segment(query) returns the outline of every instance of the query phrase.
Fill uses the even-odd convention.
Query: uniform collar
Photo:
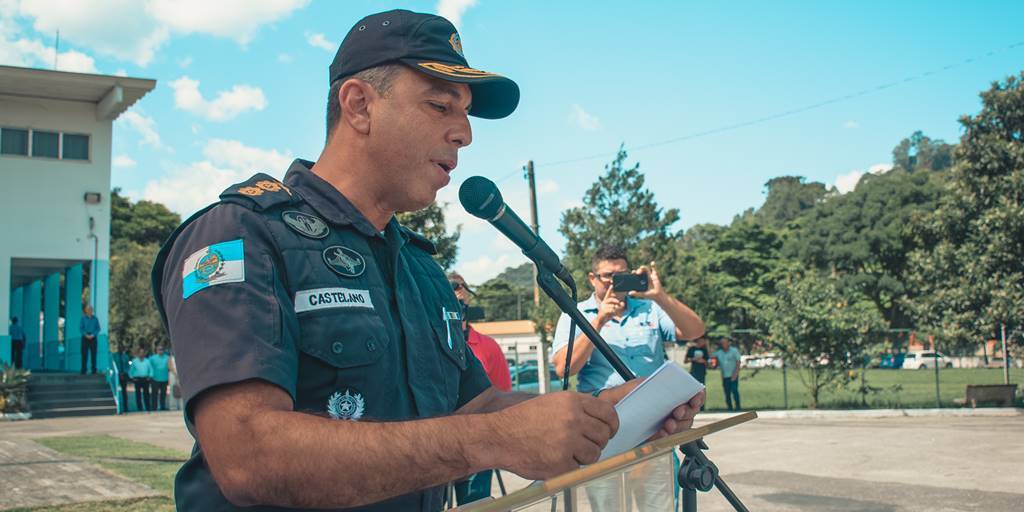
[[[351,202],[336,188],[311,171],[314,162],[301,159],[296,159],[289,168],[283,180],[286,185],[298,191],[300,196],[314,209],[331,223],[337,225],[351,225],[367,237],[378,237],[382,235]],[[396,222],[393,216],[389,224]]]

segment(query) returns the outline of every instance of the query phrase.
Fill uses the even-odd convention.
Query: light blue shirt
[[[169,379],[168,356],[166,353],[162,355],[154,354],[148,357],[148,361],[151,367],[153,380],[159,382],[167,382]]]
[[[730,377],[734,374],[740,362],[741,358],[740,353],[735,346],[730,346],[727,352],[720,349],[716,350],[712,355],[718,359],[718,365],[723,378]]]
[[[100,325],[97,317],[95,315],[91,316],[83,316],[80,320],[80,332],[82,336],[86,335],[97,336],[100,331]]]
[[[132,378],[150,378],[153,376],[152,367],[148,359],[135,357],[129,362],[128,375]]]
[[[664,341],[675,341],[675,325],[664,311],[654,301],[626,297],[626,306],[621,319],[611,319],[602,328],[599,333],[628,368],[639,376],[648,376],[665,362]],[[577,391],[587,393],[625,383],[605,357],[596,348],[578,375]],[[564,312],[558,322],[553,341],[552,357],[567,345],[571,321]],[[578,304],[578,308],[589,321],[597,317],[599,303],[593,295],[588,299]],[[577,326],[576,335],[583,333]]]

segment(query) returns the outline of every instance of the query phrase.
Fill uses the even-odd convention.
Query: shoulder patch
[[[199,249],[186,258],[182,267],[182,287],[183,299],[187,299],[195,293],[209,287],[228,283],[245,282],[244,261],[244,248],[242,238],[215,244]]]
[[[423,235],[403,226],[400,229],[408,236],[410,241],[419,248],[431,255],[435,255],[437,252],[435,245]]]
[[[264,173],[257,173],[247,180],[229,187],[220,194],[221,201],[233,202],[245,205],[255,210],[265,210],[277,204],[289,204],[298,201],[294,193],[284,184],[278,180]]]

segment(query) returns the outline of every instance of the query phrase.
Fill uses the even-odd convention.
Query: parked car
[[[930,351],[912,351],[905,354],[902,366],[903,369],[919,369],[934,368],[936,364],[945,368],[953,368],[953,364],[951,360],[941,353]]]
[[[511,371],[512,385],[513,390],[528,392],[539,392],[538,369],[535,362],[531,365],[521,365],[515,368]],[[549,390],[561,390],[561,380],[558,376],[553,366],[548,364],[549,376]]]

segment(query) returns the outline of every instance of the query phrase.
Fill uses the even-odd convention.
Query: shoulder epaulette
[[[404,226],[401,226],[401,230],[409,237],[410,242],[431,255],[436,255],[437,250],[433,242],[432,242],[423,235],[412,230]]]
[[[248,179],[229,187],[220,194],[220,200],[237,203],[249,206],[255,210],[265,210],[277,204],[297,202],[298,198],[288,187],[278,180],[264,173],[257,173]]]

